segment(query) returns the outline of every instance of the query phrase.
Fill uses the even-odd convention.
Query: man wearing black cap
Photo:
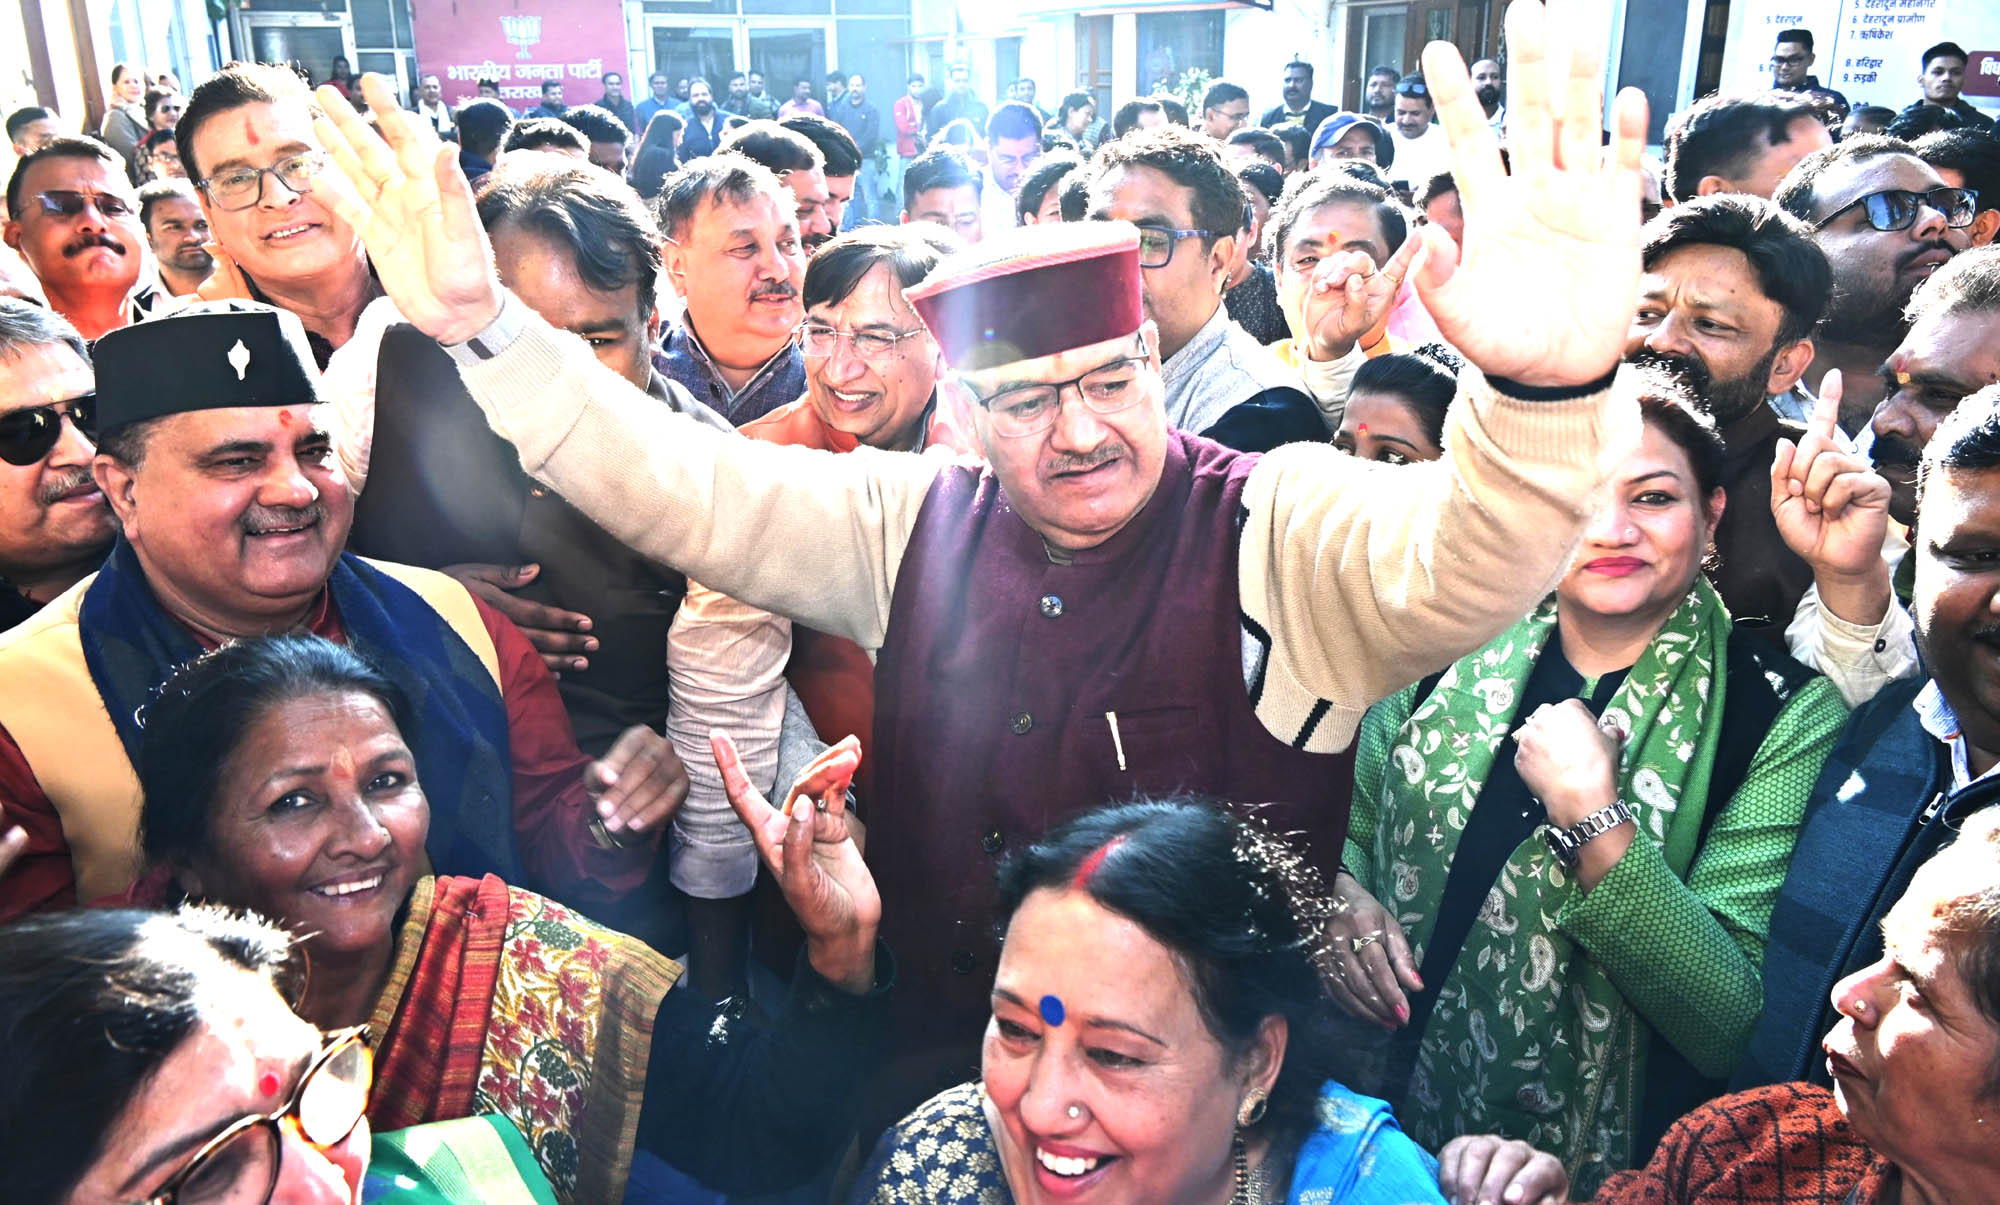
[[[1599,153],[1599,106],[1556,116],[1548,107],[1596,86],[1598,63],[1580,46],[1568,87],[1511,97],[1525,128],[1553,134],[1514,145],[1509,175],[1457,52],[1434,43],[1426,57],[1455,148],[1469,231],[1462,257],[1435,238],[1417,281],[1441,332],[1484,372],[1467,372],[1441,464],[1379,471],[1316,443],[1248,456],[1168,426],[1158,332],[1140,307],[1140,230],[1119,222],[1023,227],[947,260],[907,295],[938,342],[990,466],[859,452],[840,456],[726,438],[664,411],[508,295],[492,277],[469,191],[433,170],[435,135],[403,116],[379,76],[362,84],[384,132],[377,134],[332,90],[320,93],[340,179],[337,203],[365,233],[401,310],[448,348],[491,425],[520,449],[523,466],[625,541],[728,595],[876,650],[876,805],[868,846],[911,1005],[899,1026],[911,1094],[927,1070],[958,1077],[985,1014],[992,963],[990,862],[1065,816],[1135,792],[1186,789],[1276,803],[1283,827],[1307,829],[1316,860],[1329,871],[1344,823],[1349,745],[1368,704],[1481,645],[1527,610],[1564,568],[1603,476],[1638,440],[1637,402],[1612,386],[1639,269],[1636,238],[1645,103],[1635,92],[1619,98],[1610,155]],[[1323,282],[1346,295],[1355,337],[1384,315],[1402,282],[1359,255],[1335,255]],[[1508,9],[1509,45],[1531,62],[1542,54],[1541,8],[1523,0]]]
[[[139,796],[132,763],[148,694],[172,667],[226,640],[303,630],[355,646],[400,684],[420,712],[410,734],[431,795],[428,856],[439,873],[500,875],[589,908],[643,879],[663,823],[685,792],[686,774],[661,735],[635,727],[598,763],[578,752],[554,684],[526,638],[443,575],[342,554],[353,505],[326,434],[315,421],[316,385],[303,330],[295,316],[253,302],[207,303],[112,334],[96,344],[100,438],[94,473],[124,532],[104,567],[0,639],[0,806],[30,834],[22,864],[0,884],[0,916],[91,900],[124,890],[139,867],[135,823]]]

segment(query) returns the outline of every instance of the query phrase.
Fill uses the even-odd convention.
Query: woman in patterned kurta
[[[1613,474],[1597,518],[1553,597],[1490,645],[1372,709],[1362,727],[1350,833],[1335,890],[1342,898],[1339,998],[1351,1013],[1396,1032],[1381,1093],[1394,1101],[1414,1137],[1433,1148],[1458,1134],[1496,1131],[1558,1154],[1585,1190],[1646,1154],[1668,1121],[1721,1089],[1761,1009],[1759,967],[1768,921],[1809,791],[1845,715],[1831,685],[1733,633],[1728,613],[1698,570],[1725,502],[1717,485],[1723,448],[1711,425],[1661,387],[1643,403],[1647,433],[1638,452]],[[1633,813],[1581,847],[1577,865],[1565,866],[1541,837],[1620,802]]]
[[[852,1093],[878,1048],[884,973],[873,934],[876,913],[847,893],[874,894],[832,801],[811,838],[821,878],[778,871],[788,897],[814,890],[840,915],[798,908],[810,938],[789,998],[768,1028],[672,990],[681,967],[638,942],[497,878],[435,878],[422,874],[428,807],[402,732],[410,711],[397,688],[351,650],[311,636],[229,644],[178,670],[148,707],[139,774],[147,795],[141,820],[153,901],[183,896],[259,911],[299,933],[307,967],[299,1014],[327,1029],[367,1021],[377,1041],[369,1116],[377,1131],[494,1112],[518,1128],[563,1202],[618,1202],[639,1151],[721,1190],[763,1194],[804,1182],[846,1142]],[[851,742],[828,751],[794,790],[842,794],[859,757]],[[733,799],[750,790],[732,753],[724,764]]]
[[[853,1205],[1033,1205],[1050,1200],[1171,1203],[1229,1200],[1232,1205],[1421,1205],[1442,1202],[1432,1159],[1401,1133],[1385,1103],[1355,1094],[1328,1077],[1337,1059],[1319,958],[1328,902],[1298,853],[1267,831],[1203,802],[1136,803],[1087,813],[1058,828],[1003,869],[999,894],[1007,925],[982,1060],[982,1078],[938,1095],[887,1132],[857,1185]]]

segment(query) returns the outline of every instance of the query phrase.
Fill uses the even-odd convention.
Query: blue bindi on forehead
[[[1042,997],[1039,1003],[1040,1014],[1049,1026],[1059,1027],[1064,1023],[1066,1015],[1063,1003],[1057,995],[1049,994]]]

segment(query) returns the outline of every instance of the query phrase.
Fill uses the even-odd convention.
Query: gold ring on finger
[[[1377,930],[1351,939],[1351,949],[1357,955],[1370,944],[1380,940],[1382,934],[1382,930]]]

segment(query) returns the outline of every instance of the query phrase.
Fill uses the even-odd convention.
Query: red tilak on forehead
[[[280,1077],[274,1072],[266,1071],[259,1077],[258,1088],[260,1095],[264,1097],[275,1097],[281,1085]]]
[[[1111,852],[1126,842],[1128,838],[1125,834],[1119,834],[1089,855],[1080,865],[1072,881],[1072,889],[1084,890]]]
[[[244,134],[250,145],[255,146],[260,144],[261,140],[250,117],[246,112],[244,119]]]

